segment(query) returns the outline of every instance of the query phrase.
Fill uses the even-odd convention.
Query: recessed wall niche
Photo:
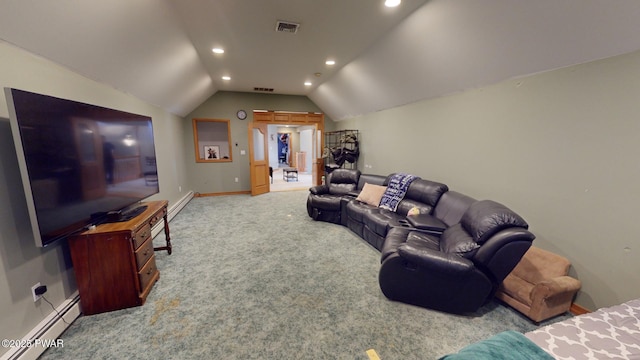
[[[220,119],[197,119],[192,119],[194,139],[195,153],[196,162],[232,162],[230,126],[230,120]]]

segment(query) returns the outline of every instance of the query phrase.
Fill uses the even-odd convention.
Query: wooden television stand
[[[170,236],[167,215],[167,200],[143,203],[148,207],[141,214],[127,221],[102,224],[69,238],[69,245],[83,313],[89,315],[143,305],[154,284],[159,278],[160,273],[156,267],[154,250],[166,250],[171,254]],[[153,248],[151,228],[163,218],[166,246]]]

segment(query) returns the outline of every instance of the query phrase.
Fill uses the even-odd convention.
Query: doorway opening
[[[278,124],[279,125],[268,125],[268,132],[269,166],[273,170],[270,182],[270,191],[276,192],[278,191],[305,190],[313,186],[312,171],[312,160],[314,145],[314,135],[315,130],[314,126]]]
[[[278,147],[277,151],[278,157],[278,168],[285,167],[290,167],[292,162],[291,161],[290,133],[284,132],[277,132],[277,141]]]

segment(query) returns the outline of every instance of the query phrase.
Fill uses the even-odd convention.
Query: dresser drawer
[[[166,215],[166,208],[163,208],[162,210],[156,213],[151,217],[149,222],[151,227],[152,227]]]
[[[137,231],[135,233],[133,237],[134,247],[134,249],[138,249],[146,240],[151,238],[151,226],[148,224],[146,224]]]
[[[157,270],[155,262],[155,256],[152,256],[138,273],[140,284],[140,288],[142,292],[147,288],[152,280],[153,280],[154,276],[158,270]]]
[[[153,243],[152,239],[149,237],[146,242],[141,245],[135,252],[135,254],[137,265],[137,271],[141,270],[148,260],[154,254]]]

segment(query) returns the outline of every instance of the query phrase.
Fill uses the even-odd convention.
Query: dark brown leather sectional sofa
[[[528,229],[528,224],[517,214],[502,204],[489,200],[479,200],[451,190],[444,183],[418,178],[412,181],[394,212],[357,199],[367,184],[386,186],[395,174],[386,176],[369,174],[363,174],[358,170],[336,169],[327,176],[325,185],[311,187],[307,202],[308,215],[316,220],[330,222],[347,227],[381,252],[381,267],[379,273],[379,284],[384,295],[390,299],[437,310],[453,313],[466,313],[475,312],[493,296],[498,286],[511,271],[530,247],[535,237]]]

